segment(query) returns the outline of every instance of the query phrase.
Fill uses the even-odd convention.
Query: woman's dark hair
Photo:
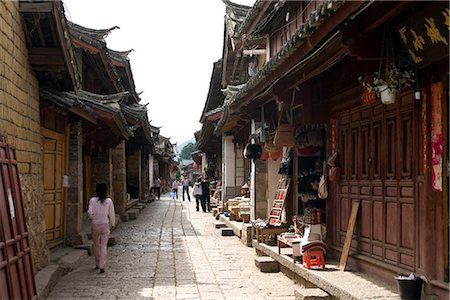
[[[97,183],[96,188],[96,193],[99,201],[101,201],[103,203],[106,198],[107,194],[107,187],[105,183]]]

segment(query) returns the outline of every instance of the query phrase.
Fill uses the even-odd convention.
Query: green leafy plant
[[[380,72],[375,72],[370,75],[361,76],[357,79],[363,87],[371,91],[375,91],[378,95],[381,92],[380,89],[381,86],[385,86],[392,91],[395,90],[398,92],[405,88],[410,87],[415,81],[414,75],[414,71],[410,70],[402,70],[397,67],[393,64],[389,65],[384,74],[380,74]]]

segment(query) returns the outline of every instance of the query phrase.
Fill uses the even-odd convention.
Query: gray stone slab
[[[254,261],[256,266],[261,272],[268,273],[274,273],[279,272],[279,263],[272,258],[267,256],[262,256],[260,257],[255,257]]]
[[[71,271],[76,268],[79,264],[89,256],[87,250],[79,249],[71,249],[68,253],[61,258],[58,263],[63,269],[65,273]]]
[[[229,228],[221,228],[221,235],[224,236],[234,236],[234,233],[233,229]]]
[[[139,210],[135,209],[131,209],[127,210],[128,219],[131,220],[133,220],[137,219],[138,213],[139,215]]]
[[[295,300],[309,300],[324,299],[326,300],[331,299],[330,295],[321,289],[319,288],[302,288],[300,289],[296,289],[295,292]]]
[[[227,227],[225,223],[220,221],[215,221],[214,224],[216,229],[225,228]]]
[[[38,272],[35,276],[35,281],[38,295],[38,299],[46,299],[52,289],[56,284],[58,280],[63,274],[63,269],[58,266],[59,265],[54,264],[50,264],[43,269]]]

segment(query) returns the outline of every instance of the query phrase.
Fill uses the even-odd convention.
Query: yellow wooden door
[[[43,158],[43,174],[44,196],[46,235],[47,244],[51,248],[63,243],[64,233],[64,215],[65,201],[63,183],[65,155],[65,136],[42,128]]]

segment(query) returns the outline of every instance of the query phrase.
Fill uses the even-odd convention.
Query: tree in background
[[[184,147],[182,149],[179,157],[183,160],[188,160],[192,159],[191,154],[192,156],[192,153],[195,149],[195,144],[190,142]]]

